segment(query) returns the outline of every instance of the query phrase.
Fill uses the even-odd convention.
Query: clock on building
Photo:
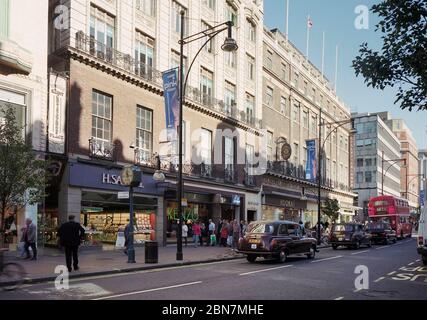
[[[138,167],[132,166],[128,166],[123,168],[121,175],[122,184],[127,186],[138,187],[140,184],[142,180],[142,175],[141,171]]]

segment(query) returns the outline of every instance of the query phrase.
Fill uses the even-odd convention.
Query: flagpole
[[[306,58],[308,61],[309,57],[308,57],[309,55],[309,42],[310,28],[309,24],[310,20],[310,14],[307,19],[307,35],[306,52]]]
[[[337,93],[337,87],[338,71],[338,45],[336,47],[336,57],[335,74],[335,93]]]
[[[324,75],[324,66],[325,50],[325,33],[323,30],[323,34],[322,49],[322,65],[321,67],[322,79]]]
[[[288,43],[289,35],[289,0],[286,0],[286,40]]]

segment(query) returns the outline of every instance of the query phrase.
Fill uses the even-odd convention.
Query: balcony
[[[162,74],[154,68],[139,61],[134,59],[131,55],[120,52],[109,46],[101,42],[97,41],[92,37],[79,30],[76,35],[76,49],[93,57],[102,62],[131,74],[143,80],[162,87]]]
[[[248,117],[244,111],[238,112],[237,110],[237,106],[234,104],[230,106],[223,101],[215,98],[211,95],[206,94],[202,92],[197,88],[187,86],[186,93],[186,99],[190,101],[201,105],[205,108],[212,111],[216,112],[226,117],[243,123],[249,126],[257,129],[261,129],[261,121],[252,116]]]
[[[96,138],[92,138],[90,139],[89,140],[89,145],[90,157],[107,160],[112,161],[114,160],[114,155],[115,145],[112,143],[108,141],[102,140]]]
[[[273,173],[293,178],[304,180],[306,180],[306,172],[303,166],[299,164],[299,166],[287,161],[269,161],[268,164],[267,168],[267,172]]]
[[[255,176],[249,173],[248,174],[248,169],[246,169],[244,183],[246,186],[250,186],[251,187],[255,186]]]
[[[229,164],[225,166],[224,171],[224,178],[225,182],[232,183],[236,183],[237,181],[237,174],[236,176],[237,171],[235,170],[235,166],[231,164]]]

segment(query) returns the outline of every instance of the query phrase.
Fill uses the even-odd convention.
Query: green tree
[[[9,106],[4,110],[0,110],[0,233],[4,235],[5,219],[6,212],[21,208],[28,204],[32,205],[41,201],[45,196],[45,192],[46,182],[48,178],[47,162],[37,157],[30,146],[26,144],[23,135],[23,128],[18,125],[13,109]],[[1,237],[0,242],[3,241],[3,237]]]
[[[352,62],[357,76],[362,75],[367,85],[376,89],[383,89],[387,87],[396,87],[398,91],[395,104],[399,103],[401,109],[410,109],[427,110],[427,0],[385,0],[380,3],[372,6],[371,11],[380,17],[380,21],[376,26],[375,32],[382,32],[383,47],[378,51],[370,49],[367,43],[363,43],[359,50],[359,54]]]
[[[326,199],[326,201],[323,207],[322,206],[322,211],[332,222],[334,224],[339,217],[340,206],[339,205],[338,200],[334,199]]]

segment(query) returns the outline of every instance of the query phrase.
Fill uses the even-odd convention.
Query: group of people
[[[237,247],[239,239],[245,234],[248,223],[242,220],[240,223],[235,219],[234,220],[220,219],[216,225],[211,218],[206,225],[203,221],[194,221],[196,222],[189,221],[182,225],[182,239],[186,247],[188,244],[188,238],[191,233],[192,236],[195,248],[196,247],[204,245],[204,240],[205,238],[208,246],[220,245],[226,247],[238,248]]]
[[[85,230],[79,223],[75,222],[75,216],[71,215],[69,217],[69,221],[61,225],[61,226],[58,230],[58,236],[60,240],[60,245],[65,249],[66,264],[69,272],[71,272],[73,267],[75,271],[79,270],[78,251],[81,242],[84,238]],[[37,227],[29,217],[25,221],[25,225],[21,230],[22,234],[21,241],[23,244],[23,255],[25,255],[24,259],[37,260],[37,247],[36,243],[37,235]],[[30,251],[30,247],[32,252],[32,257]]]

